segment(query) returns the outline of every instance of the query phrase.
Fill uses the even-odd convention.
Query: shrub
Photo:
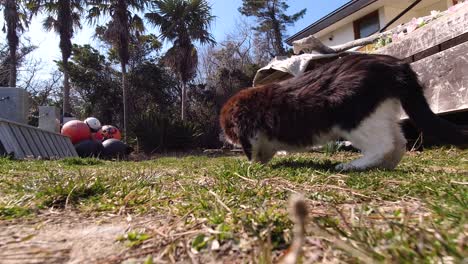
[[[201,129],[197,126],[190,122],[183,121],[154,113],[144,113],[135,119],[133,131],[137,140],[138,144],[144,152],[149,153],[173,150],[186,150],[196,147],[198,140],[202,135]]]

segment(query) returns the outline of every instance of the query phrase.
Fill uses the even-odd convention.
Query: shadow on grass
[[[322,170],[327,171],[334,170],[335,166],[339,164],[339,162],[332,162],[328,160],[319,162],[311,160],[297,160],[299,161],[291,160],[280,160],[282,161],[278,161],[271,165],[272,169],[286,168],[297,169],[306,168],[310,168],[318,170]]]
[[[97,158],[86,158],[73,157],[69,158],[66,158],[61,160],[61,164],[62,163],[69,166],[85,166],[100,165],[104,163],[103,161]]]

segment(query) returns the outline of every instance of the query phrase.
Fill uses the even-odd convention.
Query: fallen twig
[[[232,213],[231,209],[225,204],[222,201],[217,194],[210,190],[209,193],[213,195],[218,203],[229,212]]]
[[[234,175],[244,180],[254,183],[258,182],[254,180],[240,175],[240,174],[236,172],[235,174],[234,172]]]
[[[454,181],[452,179],[451,183],[462,185],[468,185],[468,182],[464,182]]]
[[[69,206],[69,200],[73,191],[76,189],[77,185],[74,185],[74,186],[71,190],[67,196],[65,203],[65,209],[69,209],[68,204]]]

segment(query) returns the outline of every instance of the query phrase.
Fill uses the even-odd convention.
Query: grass
[[[126,246],[131,247],[135,247],[141,244],[146,240],[148,240],[151,236],[145,233],[143,233],[136,231],[131,231],[127,233],[118,237],[117,240],[117,241],[122,242],[124,242]]]
[[[193,254],[230,261],[266,263],[282,254],[292,240],[292,223],[288,216],[287,203],[291,193],[302,193],[308,202],[309,214],[304,260],[358,262],[391,262],[408,263],[431,262],[459,262],[467,258],[468,194],[468,152],[450,148],[440,148],[417,153],[408,153],[395,171],[376,170],[338,174],[332,170],[336,164],[356,157],[356,153],[338,152],[333,155],[314,153],[278,157],[268,166],[250,165],[242,156],[223,157],[189,156],[183,158],[167,157],[141,162],[115,162],[90,159],[68,159],[60,161],[16,161],[0,158],[0,219],[19,221],[41,215],[43,211],[52,208],[59,210],[69,209],[84,215],[117,214],[145,216],[162,215],[174,220],[161,235],[131,232],[118,238],[129,245],[128,252],[119,256],[123,259],[136,254],[147,245],[153,245],[155,251],[141,256],[147,262],[152,254],[164,254],[176,260],[187,259]],[[180,250],[185,238],[191,251]]]

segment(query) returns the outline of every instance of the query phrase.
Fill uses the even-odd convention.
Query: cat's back
[[[352,97],[359,96],[367,96],[371,94],[375,97],[382,97],[393,96],[392,85],[396,83],[401,76],[408,69],[408,65],[404,62],[394,57],[385,55],[363,54],[352,54],[337,59],[318,68],[305,73],[301,76],[289,79],[279,83],[276,87],[271,87],[274,99],[281,103],[295,104],[302,107],[310,106],[337,105]]]

